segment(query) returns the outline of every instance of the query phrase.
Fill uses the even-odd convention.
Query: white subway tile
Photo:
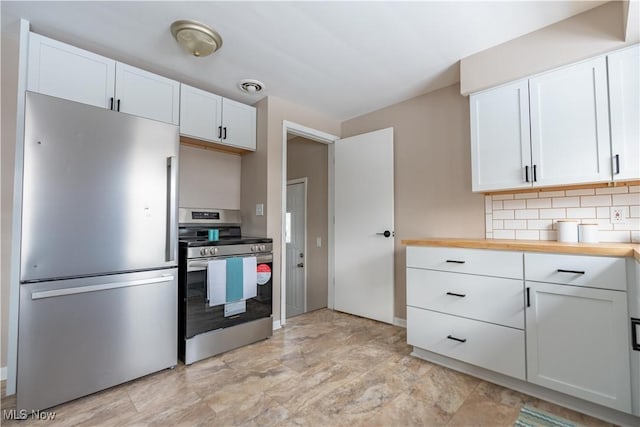
[[[640,231],[631,231],[631,241],[634,243],[640,243]]]
[[[527,221],[525,220],[505,220],[504,223],[504,228],[507,229],[526,229],[527,227]]]
[[[516,230],[516,237],[514,237],[518,240],[540,240],[539,230]]]
[[[492,204],[492,208],[494,211],[497,210],[503,209],[503,201],[493,201]]]
[[[540,240],[551,241],[556,241],[557,239],[557,231],[551,230],[540,230]]]
[[[540,209],[539,211],[539,215],[540,219],[562,219],[566,218],[566,210],[564,209]]]
[[[485,196],[485,213],[491,213],[492,211],[492,203],[491,196]]]
[[[640,218],[627,218],[625,222],[623,223],[614,223],[614,230],[640,230]]]
[[[505,200],[503,203],[503,208],[506,209],[524,209],[526,206],[526,201],[524,200]]]
[[[513,194],[502,194],[500,195],[494,195],[492,196],[494,201],[503,200],[511,200],[515,197],[514,196]]]
[[[532,208],[550,208],[551,206],[551,199],[549,198],[546,198],[542,199],[528,199],[527,202],[527,208],[531,209]]]
[[[538,219],[539,215],[537,209],[525,209],[521,210],[515,210],[515,219]]]
[[[597,218],[610,218],[610,208],[608,207],[597,207],[596,210]]]
[[[532,192],[528,193],[521,193],[515,194],[515,199],[531,199],[538,198],[538,193],[536,192]]]
[[[496,239],[515,239],[515,230],[494,230],[493,234],[493,238]]]
[[[502,220],[495,220],[495,218],[492,222],[492,230],[494,231],[500,229],[504,229],[504,221]]]
[[[613,205],[640,205],[640,193],[630,193],[628,194],[613,195]]]
[[[596,196],[584,196],[580,197],[580,203],[582,207],[608,206],[611,206],[611,195],[598,195]]]
[[[629,192],[632,193],[640,193],[640,186],[629,186]]]
[[[487,232],[485,236],[486,239],[493,239],[493,233]]]
[[[566,217],[571,219],[590,218],[596,217],[596,210],[592,206],[587,208],[566,208]]]
[[[493,230],[493,223],[492,214],[486,214],[485,223],[486,232],[492,232]]]
[[[594,189],[576,189],[574,190],[566,190],[565,192],[566,196],[579,196],[590,195],[594,195],[595,193]]]
[[[552,201],[552,206],[555,208],[580,207],[580,198],[578,197],[563,197],[561,198],[553,198]]]
[[[630,206],[630,217],[640,217],[640,206]]]
[[[608,219],[596,219],[590,218],[592,219],[583,219],[582,218],[581,223],[591,224],[595,223],[598,224],[598,229],[601,230],[614,230],[613,226]]]
[[[619,186],[621,187],[615,187],[597,188],[595,189],[596,195],[603,194],[619,194],[628,193],[628,187],[624,186]]]
[[[493,212],[493,218],[496,219],[514,219],[514,210],[497,210]]]
[[[544,192],[540,192],[539,194],[539,198],[556,197],[564,197],[565,195],[565,191],[548,191]]]
[[[528,226],[527,228],[531,230],[550,230],[552,227],[552,221],[550,220],[528,220]]]
[[[625,243],[631,241],[630,236],[630,231],[599,231],[598,235],[601,242],[616,242]]]

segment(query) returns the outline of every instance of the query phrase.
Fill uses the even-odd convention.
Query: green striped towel
[[[514,427],[581,427],[581,425],[556,416],[532,407],[526,405],[521,408],[520,414],[514,424]]]

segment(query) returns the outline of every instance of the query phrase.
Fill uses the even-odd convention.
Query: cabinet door
[[[532,186],[529,116],[528,80],[522,80],[517,82],[470,96],[471,128],[472,186],[473,191],[486,191],[528,187]]]
[[[559,185],[611,181],[610,145],[607,90],[606,59],[602,57],[548,73],[530,80],[530,99],[532,162],[535,169],[536,181],[535,185]]]
[[[34,33],[29,33],[28,67],[27,90],[103,108],[109,108],[111,99],[114,95],[115,69],[115,61]]]
[[[221,106],[223,106],[223,130],[222,143],[250,150],[256,150],[256,108],[224,98]]]
[[[121,63],[117,63],[116,70],[116,108],[121,112],[177,125],[179,121],[179,98],[180,86],[179,82],[170,79]]]
[[[617,180],[640,179],[640,44],[627,49],[613,53],[607,57],[608,65],[609,91],[611,130],[611,139],[613,162],[613,178]]]
[[[222,134],[222,97],[181,83],[180,106],[180,134],[195,138],[212,141],[220,141]]]
[[[530,305],[526,311],[527,377],[530,382],[625,412],[630,412],[631,406],[630,388],[629,337],[626,292],[531,282],[526,282]]]

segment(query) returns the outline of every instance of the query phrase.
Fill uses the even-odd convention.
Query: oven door
[[[180,292],[185,316],[184,323],[184,338],[189,339],[196,335],[221,328],[225,328],[266,317],[270,317],[272,313],[272,265],[273,255],[266,254],[257,254],[257,297],[245,300],[246,310],[242,307],[238,308],[238,303],[224,304],[210,306],[207,296],[207,265],[209,260],[229,258],[225,257],[200,258],[186,261],[186,271],[181,274],[182,281]]]

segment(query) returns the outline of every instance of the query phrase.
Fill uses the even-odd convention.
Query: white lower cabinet
[[[525,340],[524,331],[517,329],[440,313],[409,306],[407,310],[407,339],[409,344],[497,372],[524,380],[525,376]]]
[[[568,395],[629,414],[633,414],[632,385],[632,368],[630,360],[631,336],[628,311],[627,282],[631,276],[624,258],[506,251],[488,251],[480,256],[478,249],[464,249],[407,247],[407,342],[417,348],[521,380],[525,386],[541,390],[538,386]],[[446,263],[447,258],[465,263]],[[489,265],[502,266],[490,270]],[[514,271],[523,271],[518,278]]]

